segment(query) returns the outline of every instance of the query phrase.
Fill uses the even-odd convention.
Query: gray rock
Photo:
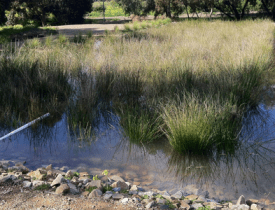
[[[129,187],[125,182],[117,181],[118,182],[114,182],[111,186],[114,188],[121,188],[121,190],[129,190]]]
[[[111,191],[106,191],[105,194],[113,194],[113,192]]]
[[[65,194],[69,192],[70,190],[70,186],[69,188],[68,184],[62,184],[58,187],[57,188],[55,192],[57,194]]]
[[[165,204],[167,202],[165,201],[167,200],[158,198],[157,197],[156,202],[160,204]]]
[[[180,199],[183,195],[184,194],[180,191],[179,191],[174,194],[170,196],[173,197],[177,199]]]
[[[121,194],[113,194],[112,197],[114,200],[119,200],[125,197]]]
[[[51,164],[47,166],[46,168],[47,172],[48,170],[52,170],[52,164]]]
[[[96,187],[101,190],[103,189],[102,185],[101,184],[101,180],[92,180],[92,181],[88,183],[85,185],[86,189],[88,189],[90,187]]]
[[[73,177],[73,173],[70,169],[69,172],[68,170],[65,176],[68,177],[72,178]]]
[[[181,209],[185,210],[189,210],[190,208],[190,207],[189,203],[184,200],[180,200],[181,208]]]
[[[103,197],[103,199],[107,200],[111,198],[113,195],[114,194],[105,194]]]
[[[68,185],[70,189],[70,193],[76,195],[74,194],[79,194],[80,193],[76,186],[73,184],[72,183],[68,183]]]
[[[157,195],[157,193],[150,191],[146,192],[144,192],[144,195],[146,195],[150,197]]]
[[[133,191],[129,191],[130,196],[131,195],[135,195],[139,193],[138,192],[134,190]]]
[[[240,204],[242,205],[234,205],[230,208],[233,210],[249,210],[249,206],[245,204]]]
[[[17,177],[13,175],[1,175],[0,178],[0,183],[3,183],[8,181],[11,180],[13,181],[17,179]]]
[[[102,196],[102,191],[99,189],[95,189],[89,194],[89,198],[93,198]]]
[[[132,201],[135,203],[137,203],[141,201],[140,198],[136,197],[132,198]]]
[[[130,191],[137,191],[138,189],[137,185],[133,185],[130,189]]]
[[[79,179],[82,180],[83,180],[83,184],[85,185],[90,181],[92,180],[85,178],[83,179]]]
[[[151,208],[155,205],[155,201],[152,201],[148,203],[145,207],[146,209],[150,209]]]
[[[56,178],[51,184],[52,187],[58,185],[62,184],[62,183],[66,182],[66,181],[60,173]]]
[[[167,210],[171,208],[167,205],[161,205],[159,208],[162,210]]]
[[[138,187],[138,191],[145,191],[143,188],[138,186],[137,189]]]
[[[166,191],[162,193],[162,196],[165,198],[169,198],[170,200],[170,194]]]
[[[252,204],[250,208],[252,209],[250,210],[260,210],[260,208],[258,208],[257,204]]]
[[[203,207],[204,206],[200,203],[194,203],[196,204],[192,204],[190,208],[190,209],[195,210]]]
[[[123,200],[122,198],[120,202],[123,204],[127,204],[129,202],[129,198],[123,198]]]
[[[41,185],[46,184],[48,183],[44,181],[34,180],[32,183],[32,184],[34,188]]]
[[[113,189],[114,192],[118,192],[122,189],[120,187],[116,187],[114,188]]]
[[[118,182],[118,181],[125,182],[125,180],[119,176],[115,175],[111,176],[110,175],[110,179],[115,181]]]
[[[23,188],[30,188],[32,186],[32,182],[28,181],[23,181]]]
[[[246,204],[245,197],[242,195],[241,195],[238,200],[236,204],[237,206],[242,204]]]

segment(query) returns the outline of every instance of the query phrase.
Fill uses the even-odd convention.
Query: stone
[[[76,186],[74,184],[70,183],[68,183],[68,185],[70,189],[70,193],[75,195],[80,193]]]
[[[157,198],[156,201],[158,204],[165,204],[166,202],[166,200],[164,199]]]
[[[157,195],[157,193],[150,191],[148,192],[144,192],[144,195],[146,195],[150,197]]]
[[[216,209],[217,203],[213,202],[204,202],[203,205],[206,206],[210,207],[210,209]],[[227,206],[228,208],[228,205]]]
[[[164,210],[168,210],[169,209],[170,210],[170,207],[167,205],[161,205],[159,208],[159,209]]]
[[[190,200],[195,200],[199,197],[198,196],[193,194],[194,195],[189,195],[184,198]]]
[[[132,192],[130,189],[129,193],[130,195],[134,195],[138,194],[138,192],[134,190]]]
[[[51,184],[51,187],[62,184],[62,183],[66,182],[66,181],[60,173]]]
[[[69,192],[70,190],[70,186],[69,188],[68,184],[61,184],[58,188],[57,186],[55,193],[58,194],[65,194]]]
[[[47,184],[47,182],[38,180],[34,180],[32,183],[32,185],[34,188],[41,185],[46,184]]]
[[[101,180],[92,180],[92,181],[87,183],[85,186],[86,190],[87,189],[91,187],[96,187],[101,190],[103,189],[102,185],[101,184]]]
[[[155,205],[155,201],[152,201],[148,203],[145,207],[146,209],[150,209],[151,208]]]
[[[133,197],[132,200],[134,203],[137,203],[141,201],[142,200],[138,197]]]
[[[102,195],[102,191],[99,189],[95,189],[89,194],[89,198],[101,197]]]
[[[111,191],[106,191],[105,194],[113,194],[113,192]]]
[[[80,172],[79,175],[79,177],[83,177],[90,178],[90,175],[86,172]]]
[[[10,180],[13,181],[17,179],[17,177],[13,175],[4,174],[3,176],[3,173],[0,177],[0,183],[4,183]]]
[[[23,181],[23,188],[30,188],[32,186],[32,182],[28,181]]]
[[[69,172],[68,170],[65,176],[68,177],[72,178],[74,174],[73,173],[70,169]]]
[[[142,202],[143,204],[147,204],[153,200],[151,199],[143,199]]]
[[[124,182],[118,181],[116,182],[114,182],[111,186],[111,187],[116,188],[120,187],[122,191],[123,190],[129,190],[129,186]]]
[[[258,208],[257,204],[252,204],[250,208],[252,210],[260,210],[260,208]]]
[[[189,210],[190,209],[190,205],[184,200],[180,200],[181,208],[185,210]]]
[[[114,188],[113,189],[114,192],[118,192],[122,189],[120,187],[116,187]]]
[[[255,199],[248,199],[246,202],[247,205],[251,206],[253,204],[258,204],[259,202],[259,200]]]
[[[47,171],[52,170],[52,164],[51,164],[47,166],[46,169]]]
[[[137,191],[138,189],[137,185],[133,185],[130,189],[130,191]]]
[[[121,194],[113,194],[112,197],[114,200],[119,200],[125,197]]]
[[[30,170],[25,166],[21,164],[17,164],[16,166],[10,167],[7,169],[10,171],[22,172],[24,174],[28,173]]]
[[[178,199],[180,199],[183,195],[183,193],[180,191],[179,191],[174,194],[170,196]]]
[[[166,191],[162,193],[162,196],[167,199],[169,198],[170,200],[170,194]]]
[[[120,202],[123,204],[127,204],[129,202],[129,198],[123,198],[123,200],[122,198]]]
[[[249,206],[245,204],[240,204],[242,205],[234,205],[230,208],[233,210],[249,210]]]
[[[84,179],[81,178],[78,180],[83,181],[83,185],[85,185],[92,180],[88,179],[84,178]]]
[[[238,200],[236,204],[237,206],[242,204],[246,204],[245,199],[246,198],[242,195],[241,195]]]
[[[105,194],[103,197],[103,199],[107,200],[111,198],[113,195],[114,194]]]
[[[200,203],[195,203],[191,205],[190,209],[196,209],[194,210],[201,208],[203,208],[203,205]]]
[[[117,175],[114,175],[110,176],[110,179],[115,181],[118,182],[118,181],[125,182],[125,180],[119,176]]]
[[[32,177],[33,178],[40,180],[46,179],[45,178],[47,174],[47,171],[44,169],[37,169],[36,171],[32,171],[27,174],[27,175]]]

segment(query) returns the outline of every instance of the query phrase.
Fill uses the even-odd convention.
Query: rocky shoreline
[[[107,169],[101,174],[90,174],[86,172],[79,172],[70,170],[66,167],[60,168],[54,168],[50,165],[31,171],[22,163],[17,163],[10,167],[12,161],[0,161],[0,188],[2,185],[2,191],[0,189],[0,209],[7,209],[2,207],[7,201],[1,199],[1,195],[8,194],[12,192],[6,187],[15,186],[19,189],[21,193],[25,191],[27,192],[31,191],[36,192],[41,191],[45,194],[52,195],[59,195],[63,197],[74,196],[87,199],[91,202],[101,202],[108,203],[108,206],[101,209],[109,209],[115,208],[119,205],[126,209],[161,209],[208,210],[212,209],[219,210],[227,210],[231,209],[238,210],[268,210],[275,209],[275,203],[266,200],[248,199],[241,195],[236,202],[219,202],[210,198],[207,192],[200,192],[193,194],[180,190],[172,194],[166,191],[161,191],[152,189],[148,191],[141,186],[134,185],[128,182],[121,177],[115,174],[109,174]],[[86,209],[95,208],[100,209],[96,205]],[[17,204],[14,209],[21,209]],[[69,208],[74,210],[74,207]]]

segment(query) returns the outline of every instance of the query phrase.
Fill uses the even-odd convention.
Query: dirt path
[[[77,35],[80,33],[83,35],[86,35],[87,33],[92,31],[93,34],[95,34],[99,35],[104,33],[106,29],[107,30],[112,31],[116,27],[117,27],[121,30],[124,29],[124,24],[83,24],[79,25],[68,25],[56,26],[57,30],[58,30],[59,34],[63,34],[70,37]]]

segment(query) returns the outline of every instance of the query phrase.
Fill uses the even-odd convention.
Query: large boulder
[[[61,184],[58,188],[57,186],[56,192],[55,190],[56,194],[65,194],[69,192],[70,190],[70,186],[69,188],[68,184]]]
[[[63,183],[63,182],[67,182],[66,181],[60,173],[56,178],[51,184],[51,187],[59,185]]]

